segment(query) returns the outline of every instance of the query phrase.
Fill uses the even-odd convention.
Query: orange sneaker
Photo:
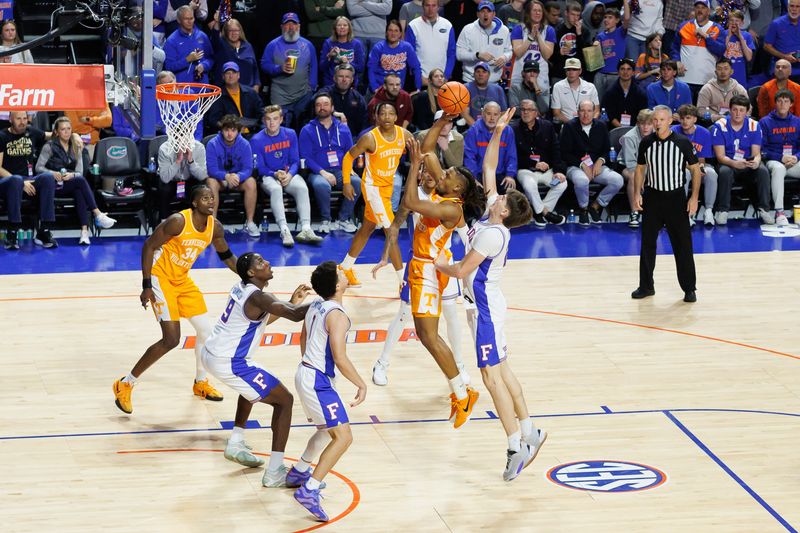
[[[458,428],[462,425],[467,422],[476,403],[479,396],[479,392],[471,388],[467,388],[467,398],[461,400],[457,400],[455,404],[456,408],[454,428]]]
[[[196,395],[211,401],[223,401],[223,395],[212,386],[207,379],[200,381],[195,381],[193,388],[193,393]]]
[[[132,414],[132,404],[131,400],[132,386],[130,383],[125,382],[120,379],[115,381],[113,385],[113,390],[115,397],[115,403],[118,408],[127,414]]]
[[[455,419],[456,412],[458,408],[458,401],[454,393],[451,393],[450,396],[451,406],[451,410],[450,415],[448,420],[451,424],[452,423],[456,420]]]
[[[353,269],[352,268],[348,269],[344,269],[340,264],[339,269],[344,273],[347,279],[349,287],[356,288],[363,286],[360,281],[357,277]]]

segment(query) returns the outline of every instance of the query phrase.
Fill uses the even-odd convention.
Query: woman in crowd
[[[407,41],[403,40],[403,31],[399,21],[393,19],[387,23],[384,41],[377,42],[370,51],[367,67],[369,89],[374,92],[383,85],[385,76],[391,73],[397,74],[400,78],[402,86],[406,86],[406,74],[413,74],[414,86],[418,92],[421,88],[421,67],[415,50]]]
[[[645,45],[645,52],[639,55],[636,65],[636,71],[635,78],[643,90],[650,84],[659,80],[660,68],[661,63],[669,59],[669,56],[661,51],[662,43],[662,36],[658,33],[653,33],[646,38]]]
[[[22,43],[22,42],[18,35],[16,23],[12,20],[3,20],[0,29],[2,37],[2,46],[5,48],[10,48]],[[26,51],[14,53],[11,57],[11,63],[34,63],[31,51],[27,50]]]
[[[211,30],[210,35],[215,55],[215,80],[224,85],[221,69],[223,65],[230,61],[236,62],[240,69],[240,84],[250,86],[259,94],[261,86],[258,62],[253,46],[247,40],[242,25],[238,20],[231,18],[222,25],[219,33]],[[218,12],[210,26],[217,25]]]
[[[360,40],[353,37],[352,23],[346,16],[338,16],[333,26],[331,37],[325,40],[320,51],[319,69],[322,77],[321,86],[331,86],[334,82],[334,70],[340,63],[350,63],[355,70],[355,87],[362,86],[361,80],[363,76],[366,62],[366,54],[364,45]]]
[[[544,16],[544,5],[538,0],[532,0],[525,11],[523,24],[515,27],[510,34],[515,61],[512,73],[512,86],[519,86],[522,82],[523,68],[525,61],[536,61],[539,66],[539,73],[538,82],[544,98],[549,101],[550,90],[549,75],[549,66],[548,62],[553,52],[555,44],[555,32],[552,26],[547,25]]]
[[[433,125],[435,113],[440,109],[438,102],[438,94],[440,87],[447,81],[443,69],[435,68],[429,72],[428,78],[429,82],[426,90],[415,95],[412,99],[412,103],[414,111],[412,122],[419,130],[424,130],[428,129]]]

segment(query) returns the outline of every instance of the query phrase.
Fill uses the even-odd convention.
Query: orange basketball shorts
[[[392,209],[391,200],[393,189],[393,185],[385,186],[378,186],[372,185],[362,182],[362,193],[365,203],[365,208],[364,219],[372,222],[379,228],[388,228],[394,220],[394,214]]]
[[[203,314],[208,311],[202,294],[191,278],[187,276],[182,280],[173,280],[152,275],[151,279],[156,301],[153,305],[153,309],[158,321],[179,321],[180,317],[189,318]]]
[[[422,317],[439,317],[441,313],[441,305],[442,295],[449,282],[449,276],[437,271],[433,263],[412,258],[408,265],[409,269],[408,280],[411,309],[413,316]]]

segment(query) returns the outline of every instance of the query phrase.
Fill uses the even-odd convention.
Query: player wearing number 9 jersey
[[[230,387],[239,395],[232,433],[224,454],[226,459],[251,467],[260,466],[264,462],[254,455],[244,441],[244,430],[254,403],[261,402],[273,406],[272,429],[272,444],[269,464],[262,479],[263,487],[285,487],[288,469],[282,462],[290,428],[293,397],[277,378],[252,360],[253,350],[259,346],[264,326],[282,317],[297,322],[304,319],[309,305],[301,305],[311,287],[300,285],[294,292],[289,302],[280,301],[273,294],[262,291],[273,276],[271,265],[257,253],[249,252],[238,258],[236,266],[241,281],[232,287],[226,306],[204,346],[202,354],[203,363],[211,374]]]
[[[193,188],[190,196],[192,207],[172,215],[159,225],[145,242],[142,251],[142,290],[140,301],[145,310],[150,303],[162,332],[162,338],[148,348],[128,374],[113,384],[116,406],[129,415],[132,411],[131,392],[141,374],[168,352],[177,346],[181,337],[180,318],[188,319],[196,331],[195,351],[196,361],[196,373],[193,391],[195,395],[214,401],[220,401],[224,398],[209,382],[200,358],[202,346],[212,329],[203,295],[188,274],[195,261],[209,245],[213,245],[221,260],[235,273],[236,259],[225,240],[223,226],[213,217],[214,199],[211,189],[204,184]]]

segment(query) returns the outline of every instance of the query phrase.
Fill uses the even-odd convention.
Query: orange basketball
[[[470,100],[470,94],[466,86],[461,83],[454,81],[446,82],[439,90],[438,95],[438,104],[445,114],[452,115],[458,115],[469,106]]]

